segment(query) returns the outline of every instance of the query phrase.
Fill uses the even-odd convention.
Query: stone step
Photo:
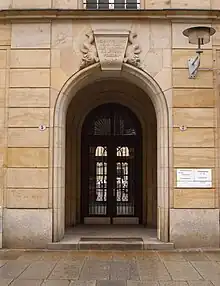
[[[143,239],[141,238],[136,238],[128,237],[130,238],[122,237],[114,237],[110,238],[104,237],[82,237],[79,242],[79,249],[82,250],[93,250],[91,249],[98,250],[142,250],[143,248]]]
[[[64,240],[59,242],[53,243],[48,243],[48,249],[53,250],[119,250],[123,251],[136,250],[167,250],[174,249],[174,243],[167,243],[161,242],[157,240],[153,241],[152,240],[148,241],[144,241],[141,237],[128,237],[130,238],[122,237],[114,237],[110,238],[104,237],[82,237],[78,240]]]

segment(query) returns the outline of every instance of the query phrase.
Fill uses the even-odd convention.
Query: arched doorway
[[[78,174],[81,169],[80,161],[81,148],[81,129],[84,118],[92,108],[103,103],[116,102],[121,103],[131,109],[138,117],[141,124],[148,121],[143,118],[149,115],[146,111],[146,101],[150,100],[153,107],[153,112],[156,117],[156,123],[157,127],[152,129],[156,132],[154,147],[157,151],[156,182],[155,186],[157,195],[157,235],[158,239],[164,242],[169,242],[169,210],[170,204],[169,199],[172,183],[171,161],[170,148],[171,145],[169,133],[169,111],[165,95],[166,90],[162,90],[156,81],[148,74],[144,71],[131,66],[127,64],[123,64],[121,73],[101,71],[98,63],[83,70],[76,72],[65,84],[59,93],[55,106],[53,122],[54,126],[52,135],[53,145],[51,145],[52,163],[50,170],[53,180],[51,180],[52,190],[51,198],[53,210],[53,242],[60,241],[64,236],[65,230],[65,226],[74,225],[80,221],[80,216],[76,209],[80,209],[80,179],[78,182]],[[104,79],[122,80],[127,88],[130,95],[119,92],[111,94],[102,98],[102,94],[98,94],[95,98],[91,96],[92,94],[90,84],[95,83],[97,79],[106,80]],[[69,122],[68,114],[71,116],[74,127],[69,133],[72,139],[66,141],[67,134],[66,123]],[[143,93],[137,93],[131,92],[128,83],[141,89]],[[71,140],[75,142],[70,155],[66,157],[66,149],[68,144],[72,145]],[[68,164],[65,159],[70,159],[75,162],[72,169],[67,168]],[[81,91],[88,86],[88,91],[83,97]],[[147,172],[147,166],[143,162],[143,175]],[[146,138],[147,129],[151,124],[143,129],[144,138]],[[72,190],[72,197],[67,198],[68,189]],[[65,178],[68,170],[72,171],[69,175],[70,181]],[[146,148],[143,148],[143,159],[147,156]],[[118,85],[110,83],[108,87],[116,88]],[[73,104],[74,110],[69,107]],[[146,213],[143,210],[143,218]],[[145,143],[143,139],[143,147]]]
[[[101,221],[107,224],[127,223],[136,224],[142,222],[142,135],[141,125],[133,112],[121,104],[111,103],[98,106],[87,115],[82,128],[81,167],[81,223],[93,222],[96,223]]]

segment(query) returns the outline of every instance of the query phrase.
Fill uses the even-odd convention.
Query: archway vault
[[[66,124],[67,111],[70,104],[78,92],[95,81],[108,79],[123,80],[136,86],[142,90],[145,97],[152,102],[156,114],[157,122],[157,233],[158,239],[165,242],[169,241],[169,186],[169,162],[168,109],[165,97],[161,89],[152,77],[145,72],[129,65],[125,64],[120,72],[102,72],[98,63],[74,74],[64,85],[60,92],[55,106],[54,117],[53,148],[53,161],[51,170],[53,177],[52,189],[53,191],[53,241],[59,241],[63,238],[65,229],[65,174]],[[118,102],[126,105],[139,116],[140,122],[144,122],[143,116],[145,112],[143,102],[133,96],[128,97],[123,94],[117,94],[117,98],[109,91],[103,102]],[[93,108],[100,104],[100,99],[94,98],[93,102],[88,101],[88,104],[84,104],[84,117]],[[84,119],[81,112],[81,118],[76,119],[77,115],[71,115],[77,124],[76,129],[80,130]]]

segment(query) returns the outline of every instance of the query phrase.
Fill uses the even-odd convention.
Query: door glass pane
[[[116,211],[118,216],[134,215],[134,196],[133,190],[134,168],[133,164],[134,158],[133,154],[134,152],[133,148],[130,148],[126,146],[118,146],[116,149],[116,155],[117,153],[116,162]]]
[[[107,147],[105,146],[99,146],[97,147],[90,147],[89,158],[89,175],[90,173],[89,180],[89,215],[106,215],[107,211]]]

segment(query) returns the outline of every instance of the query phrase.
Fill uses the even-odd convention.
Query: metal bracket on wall
[[[195,58],[190,58],[188,61],[189,77],[190,79],[194,79],[196,76],[198,72],[198,70],[200,66],[200,54],[199,52]]]

